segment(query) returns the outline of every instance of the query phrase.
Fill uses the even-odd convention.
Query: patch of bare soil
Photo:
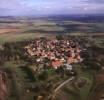
[[[22,29],[17,29],[13,28],[15,29],[9,28],[5,28],[7,29],[0,29],[0,34],[11,33],[15,32],[13,33],[17,32],[20,32],[21,30]]]
[[[0,100],[5,100],[7,96],[8,91],[7,86],[7,77],[5,72],[1,71],[0,72]]]

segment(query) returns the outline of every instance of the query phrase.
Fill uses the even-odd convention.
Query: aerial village
[[[79,41],[75,41],[71,39],[60,39],[58,40],[57,38],[51,39],[47,39],[49,38],[43,39],[40,38],[36,39],[30,43],[26,46],[24,47],[26,51],[26,54],[30,57],[35,57],[35,61],[34,62],[36,63],[45,65],[54,69],[56,69],[60,68],[60,67],[70,71],[73,75],[73,68],[72,64],[77,63],[79,63],[83,61],[83,58],[81,56],[81,51],[84,50],[80,45],[78,42]]]
[[[61,36],[61,38],[58,34],[58,36],[50,37],[40,37],[25,41],[22,42],[10,43],[3,45],[4,50],[0,53],[1,55],[1,60],[2,62],[4,58],[5,63],[0,63],[4,66],[6,74],[1,73],[0,74],[2,78],[1,79],[1,83],[2,81],[5,83],[5,81],[6,75],[9,76],[10,86],[10,91],[9,98],[11,98],[7,100],[69,100],[68,96],[67,99],[59,99],[63,96],[62,92],[67,93],[70,97],[73,93],[73,97],[78,98],[79,96],[83,98],[81,99],[73,99],[76,100],[85,100],[84,98],[88,96],[87,94],[83,97],[82,97],[85,90],[89,91],[90,94],[90,90],[93,86],[93,83],[95,80],[101,84],[104,82],[102,76],[103,78],[103,74],[100,75],[98,74],[95,76],[95,72],[97,73],[101,70],[102,71],[103,71],[99,64],[101,63],[95,59],[100,59],[98,60],[102,59],[103,49],[100,49],[100,51],[93,47],[89,47],[89,45],[93,45],[86,38],[69,36]],[[9,91],[7,85],[3,83],[3,90],[5,87],[5,91]],[[14,81],[17,87],[12,87],[14,83],[13,83]],[[76,93],[78,93],[78,97],[74,95]],[[68,89],[69,93],[65,90],[63,89]],[[71,91],[75,91],[71,94],[69,92]],[[5,94],[8,92],[4,92],[4,95],[9,95]],[[92,77],[97,77],[96,80]],[[12,98],[18,98],[16,99],[10,99]],[[94,56],[96,55],[96,54],[100,56]],[[12,78],[13,80],[10,79]]]

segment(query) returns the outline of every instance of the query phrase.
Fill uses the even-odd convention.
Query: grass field
[[[82,78],[82,79],[86,80],[86,84],[81,88],[79,90],[80,99],[83,100],[87,100],[88,97],[91,91],[90,91],[94,84],[94,78],[92,73],[88,71],[83,71],[80,69],[84,66],[78,65],[77,64],[76,69],[78,73],[78,78]]]
[[[48,34],[32,33],[28,33],[30,34],[24,33],[20,34],[0,34],[0,44],[4,44],[6,42],[15,42],[27,40],[34,39],[37,37],[43,37],[46,36],[44,37],[51,36],[51,33],[50,35]]]
[[[43,20],[45,21],[36,20],[38,21],[28,22],[23,22],[16,24],[18,23],[0,23],[0,45],[1,45],[7,42],[15,42],[29,40],[34,39],[37,37],[48,37],[52,38],[53,37],[58,33],[58,35],[61,31],[63,34],[78,36],[82,36],[90,34],[99,35],[98,33],[102,33],[100,34],[104,35],[104,26],[103,28],[104,23],[86,23],[71,21],[60,21],[62,22],[49,21]],[[35,86],[35,83],[32,83],[29,77],[30,76],[29,73],[26,72],[26,70],[20,67],[25,62],[21,62],[21,64],[20,65],[16,63],[9,61],[11,62],[5,63],[4,67],[9,69],[13,72],[12,82],[11,81],[12,85],[14,84],[14,90],[13,91],[15,96],[14,99],[11,97],[10,96],[9,100],[17,100],[16,97],[17,96],[18,98],[18,95],[22,97],[21,99],[19,97],[19,100],[32,100],[35,93],[34,94],[30,93],[27,93],[27,89],[31,87],[31,85]],[[82,87],[80,88],[75,85],[71,84],[67,85],[64,89],[62,89],[59,96],[62,97],[66,97],[67,100],[87,100],[87,99],[89,95],[90,91],[94,84],[94,79],[93,74],[88,71],[84,71],[80,69],[84,66],[80,65],[75,65],[76,70],[78,74],[77,78],[80,78],[86,80],[86,84]],[[54,81],[52,82],[57,83],[57,81],[62,81],[62,78],[57,75],[54,74],[54,70],[46,70],[47,75],[48,73],[48,79],[47,77],[46,81]],[[94,41],[96,44],[102,47],[103,47],[104,43],[104,39],[102,38],[95,38]],[[42,81],[46,86],[45,80],[41,81],[38,81],[37,84],[41,84]],[[14,27],[16,27],[16,29],[12,30]],[[10,27],[10,29],[8,28],[7,30],[7,27]],[[29,65],[28,67],[30,67]],[[12,83],[13,81],[14,83]],[[54,84],[56,85],[58,84]],[[60,100],[59,98],[58,100]]]
[[[27,72],[25,68],[21,67],[22,66],[23,66],[27,63],[23,62],[21,64],[17,64],[17,63],[12,61],[10,62],[6,62],[4,66],[6,68],[8,68],[8,70],[11,70],[12,76],[12,78],[10,79],[12,82],[12,84],[8,84],[10,85],[8,86],[13,88],[10,90],[9,91],[11,95],[8,97],[8,100],[33,100],[33,96],[34,96],[32,92],[31,93],[27,93],[28,88],[30,88],[33,84],[34,86],[34,84],[31,79],[30,77],[29,79],[30,76],[28,72]]]
[[[2,44],[6,42],[14,42],[23,40],[27,39],[31,39],[35,36],[37,35],[33,34],[1,34],[0,37],[0,44]]]
[[[42,19],[38,20],[39,19],[29,20],[18,20],[17,22],[11,21],[9,21],[9,19],[7,20],[2,20],[0,23],[0,44],[2,44],[6,42],[19,41],[29,39],[33,39],[35,37],[42,36],[46,35],[45,36],[52,34],[50,35],[57,34],[61,34],[59,33],[64,34],[73,35],[77,36],[75,35],[81,35],[81,36],[90,34],[99,35],[101,34],[104,35],[104,25],[103,21],[102,23],[90,23],[75,21],[65,20],[67,21],[62,20],[58,21],[54,20],[49,21],[51,20]]]
[[[66,98],[66,100],[88,100],[88,98],[92,88],[93,88],[94,82],[94,78],[92,73],[88,71],[83,71],[82,72],[81,67],[84,67],[80,65],[75,65],[78,75],[77,78],[78,80],[81,79],[85,80],[87,82],[84,84],[85,85],[79,88],[75,83],[76,83],[76,80],[73,82],[65,85],[59,92],[57,96],[57,99],[55,100],[64,100],[61,98]]]

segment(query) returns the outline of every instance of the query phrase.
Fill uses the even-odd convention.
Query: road
[[[55,97],[59,90],[68,83],[71,83],[72,81],[75,77],[71,77],[69,78],[62,83],[54,90],[52,94],[48,96],[48,98],[49,100],[54,100]],[[52,99],[50,99],[50,98],[51,98]]]
[[[66,84],[70,82],[75,78],[73,77],[72,77],[68,79],[58,86],[54,91],[55,94],[58,90],[59,90]]]

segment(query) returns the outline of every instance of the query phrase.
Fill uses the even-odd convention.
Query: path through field
[[[0,100],[5,100],[6,98],[4,97],[7,97],[8,90],[7,87],[7,76],[5,72],[1,71],[0,72]]]

